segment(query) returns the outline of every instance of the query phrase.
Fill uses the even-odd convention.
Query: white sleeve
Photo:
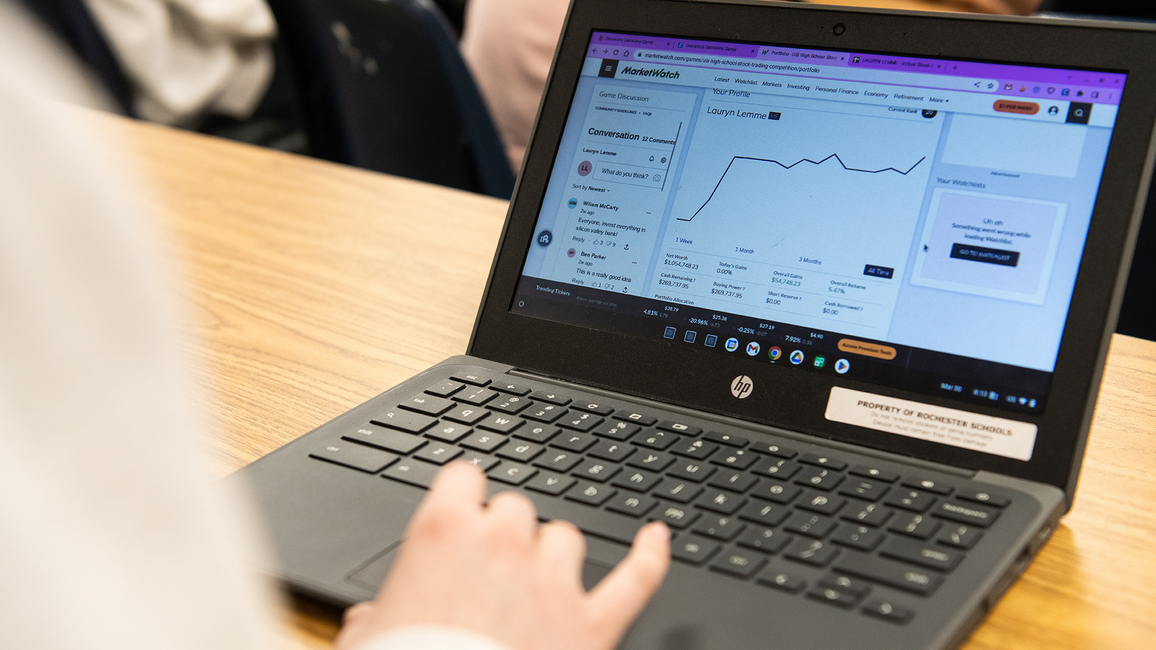
[[[360,646],[355,650],[510,650],[505,646],[486,637],[448,627],[432,626],[412,626],[376,636]]]

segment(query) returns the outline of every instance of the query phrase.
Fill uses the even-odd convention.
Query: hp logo
[[[748,397],[753,390],[753,382],[751,378],[744,375],[740,375],[734,379],[730,385],[730,390],[733,396],[739,399],[744,399]]]

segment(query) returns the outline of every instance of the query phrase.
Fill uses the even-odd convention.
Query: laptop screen
[[[1045,405],[1125,80],[1124,74],[700,40],[594,31],[511,309],[515,313],[661,341],[733,357],[734,364],[773,364],[1000,408],[1013,417],[1040,413]],[[1032,440],[1025,448],[986,451],[1027,460]]]

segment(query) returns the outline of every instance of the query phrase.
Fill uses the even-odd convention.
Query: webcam
[[[846,25],[842,23],[838,23],[834,25],[832,32],[835,36],[839,36],[843,35],[846,30]]]

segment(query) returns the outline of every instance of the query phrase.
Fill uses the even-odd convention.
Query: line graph
[[[817,161],[806,158],[801,159],[789,165],[778,160],[734,155],[705,202],[689,217],[678,217],[677,221],[691,222],[710,202],[730,171],[736,161],[743,160],[755,162],[770,163],[777,165],[785,170],[789,170],[803,163],[808,163],[819,166],[834,158],[845,171],[872,174],[878,174],[886,172],[893,172],[902,176],[907,176],[926,159],[925,155],[905,171],[894,167],[889,167],[873,170],[848,167],[837,153],[833,153],[822,160]]]

